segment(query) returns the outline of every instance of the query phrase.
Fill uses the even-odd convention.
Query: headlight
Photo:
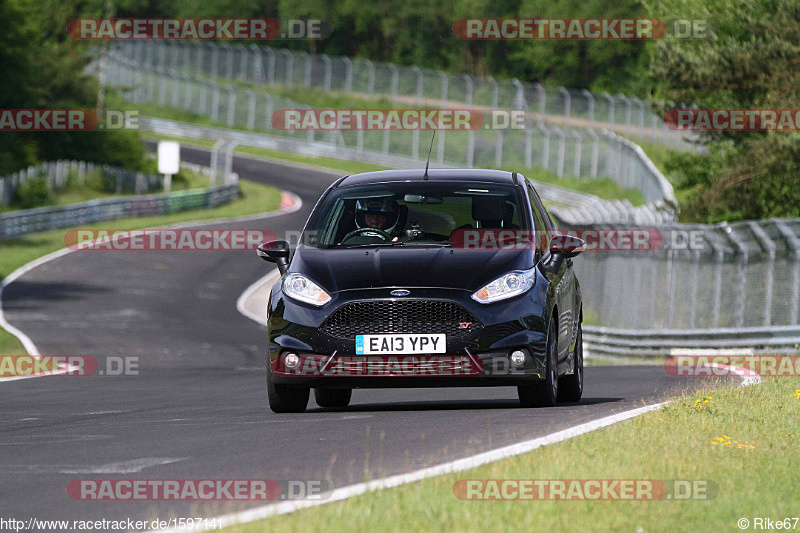
[[[322,306],[331,300],[331,296],[316,284],[304,276],[299,274],[289,274],[285,279],[283,283],[283,290],[286,295],[297,300],[317,306]]]
[[[513,297],[527,292],[535,283],[535,267],[525,271],[514,271],[506,274],[486,285],[471,296],[474,300],[480,303],[486,304]]]

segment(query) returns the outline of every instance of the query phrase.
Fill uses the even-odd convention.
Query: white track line
[[[65,248],[48,254],[26,264],[14,271],[0,283],[0,326],[13,335],[20,341],[28,354],[37,358],[41,356],[37,347],[30,337],[7,321],[4,314],[2,297],[4,289],[19,278],[37,267],[64,256],[77,250],[69,248]],[[180,223],[154,228],[142,228],[146,229],[173,229],[264,219],[296,212],[302,207],[303,203],[299,196],[289,191],[281,191],[283,196],[288,198],[292,204],[266,213],[240,216],[231,218],[218,218]],[[69,367],[63,370],[45,374],[20,376],[5,378],[0,378],[0,383],[11,381],[54,375],[70,371]]]
[[[641,415],[661,408],[671,402],[660,402],[609,416],[537,438],[430,467],[378,480],[351,485],[333,490],[329,497],[324,500],[310,500],[288,501],[268,504],[243,511],[219,516],[207,521],[222,527],[252,522],[279,515],[287,514],[303,509],[343,500],[369,492],[398,486],[445,474],[460,472],[493,462],[532,451],[540,447],[558,443]],[[266,283],[272,284],[278,276],[277,271],[273,271],[249,286],[237,301],[237,309],[245,316],[262,325],[267,325],[266,317],[255,315],[246,308],[246,300]],[[746,369],[718,364],[717,367],[727,367],[736,375],[742,378],[741,387],[760,383],[761,379],[760,375]],[[160,533],[178,533],[182,531],[204,531],[212,528],[198,526],[192,528],[156,530]]]
[[[246,307],[247,302],[252,296],[256,292],[264,285],[272,285],[280,276],[279,270],[275,269],[264,276],[249,286],[244,291],[237,300],[236,307],[239,312],[248,318],[264,326],[267,326],[266,316],[254,313]]]

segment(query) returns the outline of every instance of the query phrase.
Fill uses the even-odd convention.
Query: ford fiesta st
[[[278,266],[282,277],[273,285],[268,306],[268,334],[267,389],[270,408],[277,413],[305,411],[313,387],[316,401],[322,407],[345,407],[350,403],[352,388],[472,386],[516,386],[522,406],[554,406],[557,401],[579,401],[583,390],[582,299],[571,258],[582,251],[583,240],[558,233],[531,182],[518,173],[489,170],[411,170],[371,172],[340,178],[325,191],[312,212],[294,253],[286,240],[261,243],[257,254]]]

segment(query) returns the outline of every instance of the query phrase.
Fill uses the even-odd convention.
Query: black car
[[[581,334],[582,299],[571,258],[582,251],[583,240],[558,233],[532,184],[521,174],[494,170],[447,170],[374,171],[340,178],[326,190],[312,212],[293,255],[288,241],[262,242],[257,254],[278,265],[282,276],[273,288],[269,299],[267,385],[270,408],[276,412],[301,412],[306,409],[311,387],[321,407],[346,407],[353,388],[470,386],[516,386],[522,406],[553,406],[558,401],[579,401],[583,387],[583,364]]]

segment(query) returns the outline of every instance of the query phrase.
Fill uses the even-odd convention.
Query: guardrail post
[[[499,87],[498,82],[491,76],[487,79],[492,86],[492,102],[491,106],[494,110],[498,107],[499,91]]]
[[[748,225],[752,232],[757,238],[762,246],[766,249],[768,256],[767,272],[765,282],[764,315],[764,320],[763,324],[766,328],[771,325],[772,318],[771,314],[772,310],[775,258],[776,260],[776,246],[758,222],[749,220]]]
[[[267,130],[272,130],[273,128],[271,117],[272,117],[274,106],[274,101],[272,97],[269,93],[262,93],[266,101],[266,107],[265,111],[266,123],[265,125]]]
[[[219,152],[222,147],[227,141],[219,140],[212,146],[211,153],[210,169],[209,182],[209,187],[215,187],[217,180],[217,173],[219,158]]]
[[[240,54],[240,64],[239,79],[243,80],[247,79],[248,65],[248,59],[250,55],[247,48],[243,45],[238,45],[237,48]]]
[[[776,224],[786,241],[787,245],[792,251],[794,266],[792,269],[792,282],[790,302],[790,324],[794,325],[798,324],[798,307],[800,307],[800,241],[783,220],[776,220]]]
[[[473,84],[472,77],[469,75],[465,74],[462,76],[465,82],[465,92],[466,106],[470,108],[472,107],[473,89]]]

